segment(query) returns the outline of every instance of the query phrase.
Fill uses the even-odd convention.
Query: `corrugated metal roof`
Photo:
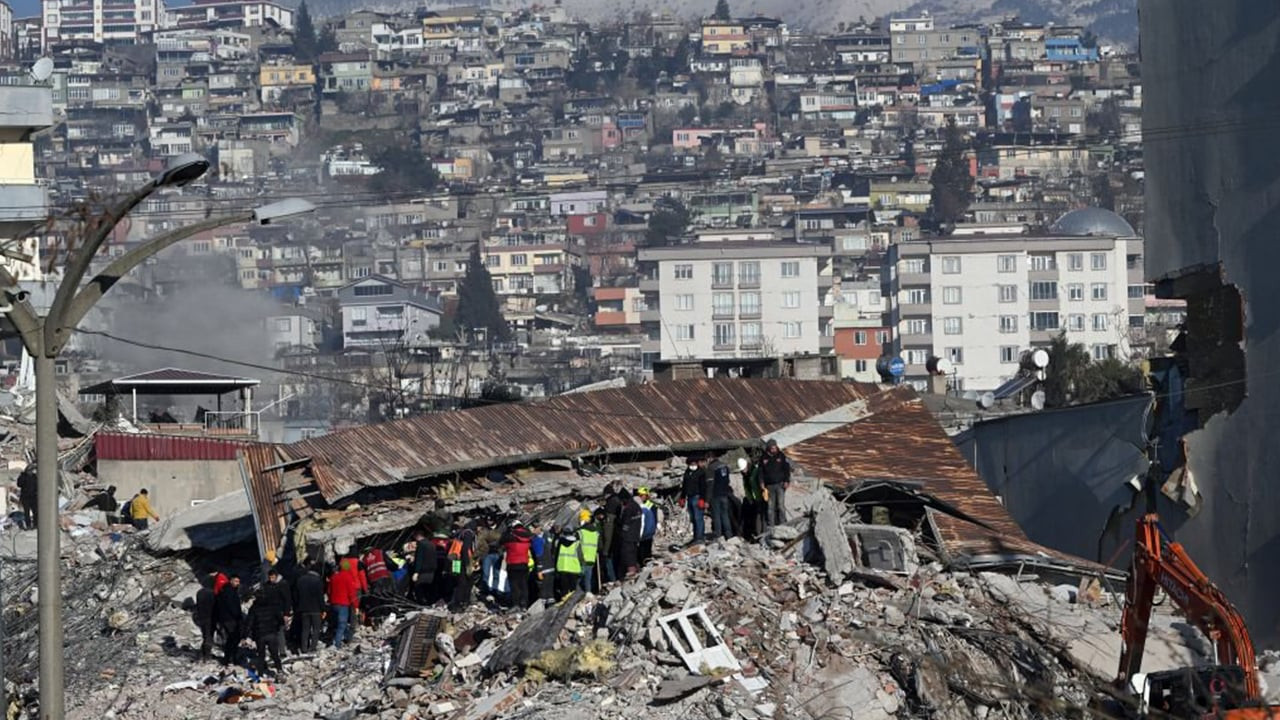
[[[285,447],[287,457],[311,457],[311,468],[323,497],[332,503],[367,487],[386,485],[422,477],[538,459],[598,453],[605,451],[657,451],[710,444],[730,444],[752,439],[854,401],[883,393],[874,385],[831,382],[753,379],[698,379],[645,385],[557,397],[535,403],[495,405],[455,412],[426,415],[331,433]]]
[[[851,488],[869,480],[908,480],[921,483],[923,491],[988,525],[991,529],[941,513],[932,514],[944,551],[952,559],[975,559],[993,555],[1044,556],[1073,565],[1095,567],[1100,570],[1104,567],[1032,543],[966,460],[920,400],[915,398],[855,422],[832,430],[787,448],[787,455],[808,474],[835,488]]]
[[[97,432],[94,437],[94,449],[97,460],[176,461],[232,461],[237,459],[237,454],[240,449],[257,443],[208,437],[108,432]]]
[[[224,375],[172,368],[163,368],[157,370],[116,378],[92,385],[81,389],[79,394],[107,394],[128,391],[140,394],[189,393],[209,394],[230,392],[234,390],[258,386],[261,382],[256,379]]]

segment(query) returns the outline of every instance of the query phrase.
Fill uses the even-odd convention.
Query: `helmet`
[[[582,508],[579,513],[579,521],[584,524],[590,522],[592,518],[592,512],[586,508]]]
[[[746,458],[739,458],[737,462],[738,469],[744,472],[748,469],[749,463]]]
[[[637,490],[637,494],[641,496],[646,496],[650,495],[650,489],[646,486],[642,486]]]

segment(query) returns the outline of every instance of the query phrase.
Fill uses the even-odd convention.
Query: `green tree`
[[[305,0],[299,6],[295,22],[295,29],[293,37],[293,50],[295,58],[300,62],[313,62],[317,54],[317,37],[314,25]]]
[[[965,156],[966,143],[952,116],[948,121],[945,133],[944,144],[930,178],[931,188],[930,211],[933,219],[939,223],[953,223],[962,218],[973,199],[973,178],[970,174],[968,161]]]
[[[336,52],[338,49],[338,43],[335,29],[331,26],[327,25],[322,29],[317,38],[316,44],[317,46],[316,52],[319,54],[331,52]]]
[[[377,193],[388,194],[410,192],[430,192],[435,189],[439,182],[439,176],[432,164],[415,148],[409,148],[393,143],[389,143],[371,154],[370,161],[381,170],[370,178],[369,189]]]
[[[717,0],[717,1],[713,15],[713,19],[721,21],[727,21],[731,19],[731,12],[727,0]]]
[[[502,314],[498,299],[494,291],[490,274],[482,261],[479,246],[473,248],[469,260],[466,273],[458,289],[458,304],[454,322],[455,327],[465,333],[477,328],[484,328],[488,333],[489,338],[494,341],[507,341],[510,336],[510,330]]]
[[[1115,211],[1115,203],[1116,199],[1114,191],[1111,184],[1110,178],[1106,172],[1093,176],[1092,183],[1092,187],[1094,199],[1094,204],[1098,207],[1113,211]]]
[[[690,126],[698,115],[698,110],[694,105],[690,104],[682,105],[676,115],[682,126],[686,127]]]
[[[1050,358],[1043,387],[1047,407],[1056,407],[1095,402],[1137,393],[1143,390],[1142,374],[1138,369],[1115,358],[1094,361],[1083,344],[1068,342],[1066,335],[1063,331],[1052,340],[1048,350]]]
[[[646,237],[646,243],[650,246],[664,246],[670,244],[685,233],[691,219],[687,208],[679,201],[665,198],[656,202],[654,212],[650,215]]]

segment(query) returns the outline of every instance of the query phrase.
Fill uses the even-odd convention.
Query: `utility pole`
[[[210,163],[198,154],[188,153],[172,158],[164,172],[108,211],[89,238],[71,253],[51,307],[40,317],[8,268],[0,266],[0,287],[11,306],[8,316],[34,362],[36,387],[37,547],[38,637],[39,659],[39,703],[41,720],[62,720],[65,714],[64,645],[60,567],[60,527],[58,521],[59,478],[57,436],[58,415],[56,360],[83,318],[111,287],[129,271],[162,250],[186,238],[221,226],[252,221],[267,224],[277,219],[313,210],[314,206],[304,200],[285,200],[254,210],[206,220],[149,239],[112,262],[81,288],[81,283],[97,253],[117,224],[133,209],[159,188],[184,186],[204,175]]]

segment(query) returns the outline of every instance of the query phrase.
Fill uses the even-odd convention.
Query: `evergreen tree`
[[[1101,401],[1144,391],[1142,374],[1138,369],[1115,358],[1094,361],[1083,344],[1069,342],[1064,331],[1052,339],[1047,349],[1050,358],[1043,387],[1046,399],[1046,407],[1057,407]]]
[[[466,334],[477,328],[485,328],[491,341],[506,341],[510,335],[509,328],[501,313],[498,299],[493,289],[491,276],[482,260],[479,247],[472,248],[466,274],[458,288],[458,304],[455,320],[455,326]]]
[[[654,212],[650,215],[646,236],[646,242],[648,246],[657,247],[665,246],[673,242],[678,242],[678,238],[685,233],[691,218],[687,208],[677,200],[663,198],[658,200],[655,204]]]
[[[969,164],[965,156],[966,144],[953,117],[948,119],[943,148],[934,167],[930,180],[932,186],[930,204],[930,211],[933,219],[939,223],[953,223],[962,218],[973,199],[973,179],[969,171]]]
[[[713,15],[713,19],[720,21],[727,21],[731,19],[731,15],[727,0],[717,0],[717,1]]]
[[[317,54],[317,37],[314,25],[305,0],[299,6],[295,22],[295,29],[293,39],[293,50],[295,59],[301,62],[313,62]]]

